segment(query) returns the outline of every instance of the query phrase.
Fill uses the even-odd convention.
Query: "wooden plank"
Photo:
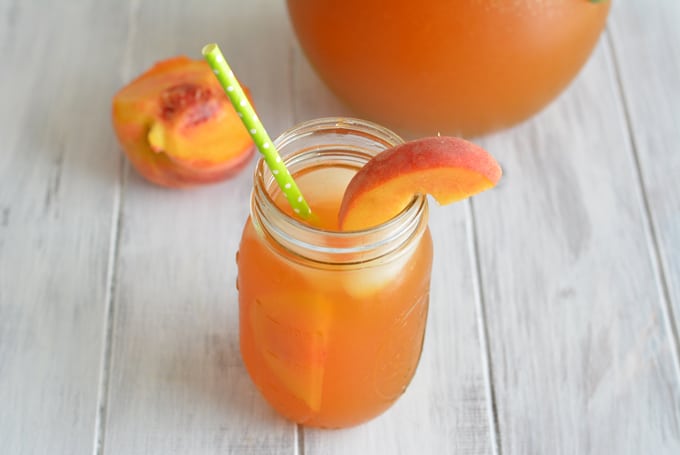
[[[146,183],[131,169],[125,186],[115,312],[110,393],[104,448],[106,454],[169,454],[293,453],[297,444],[296,426],[276,415],[262,399],[246,373],[239,352],[235,254],[248,211],[253,165],[234,178],[220,184],[189,190],[165,190]],[[290,123],[289,52],[289,34],[282,7],[267,0],[240,2],[237,8],[225,1],[203,2],[200,8],[179,0],[163,2],[144,2],[133,15],[137,33],[132,45],[131,77],[160,59],[184,53],[198,59],[203,44],[218,41],[239,78],[250,87],[261,117],[274,134]],[[266,61],[275,71],[262,71]]]
[[[505,180],[497,190],[480,195],[473,202],[486,314],[488,321],[494,388],[496,396],[502,454],[680,454],[680,393],[670,340],[664,326],[664,316],[654,267],[648,249],[645,214],[615,77],[605,38],[576,82],[556,103],[534,119],[513,130],[488,137],[482,143],[499,157],[505,170]]]
[[[433,266],[432,289],[427,331],[421,359],[416,375],[406,392],[390,410],[375,419],[358,427],[330,432],[322,430],[304,429],[305,454],[385,453],[416,454],[432,453],[479,454],[492,454],[493,439],[490,421],[490,399],[488,395],[476,313],[473,266],[466,243],[467,237],[465,211],[462,207],[433,210],[430,223],[437,252]]]
[[[421,360],[414,379],[403,396],[383,415],[358,427],[330,432],[324,430],[304,429],[304,453],[308,455],[321,454],[373,453],[426,454],[450,453],[478,455],[492,453],[493,440],[490,417],[490,401],[484,367],[485,350],[481,347],[475,288],[475,268],[470,249],[470,231],[464,205],[443,208],[431,206],[430,225],[436,250],[433,271],[428,325]],[[295,111],[298,121],[334,115],[354,115],[352,111],[335,98],[314,74],[297,45],[294,50],[295,64]]]
[[[680,4],[672,0],[664,0],[654,7],[638,2],[614,7],[609,23],[609,29],[612,40],[612,46],[623,89],[625,108],[632,132],[632,142],[638,159],[647,207],[652,223],[650,239],[656,260],[660,261],[661,287],[670,309],[671,327],[677,347],[680,322],[680,178],[680,156],[677,152],[680,141],[680,31]]]
[[[300,47],[293,35],[291,47],[292,85],[293,105],[293,114],[296,123],[324,117],[357,117],[355,113],[329,90],[313,70]]]
[[[120,81],[121,51],[117,45],[125,37],[124,17],[115,6],[85,0],[56,6],[46,1],[25,3],[5,1],[0,5],[0,186],[0,426],[1,453],[14,454],[93,454],[109,284],[108,279],[109,247],[114,219],[120,161],[110,124],[110,94]],[[82,31],[98,30],[83,39]]]

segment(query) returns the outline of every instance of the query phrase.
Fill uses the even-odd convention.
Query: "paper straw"
[[[202,54],[212,69],[249,133],[272,173],[278,185],[285,195],[295,213],[303,219],[309,219],[311,210],[301,193],[296,183],[285,166],[278,152],[255,112],[243,90],[216,43],[212,43],[203,47]]]

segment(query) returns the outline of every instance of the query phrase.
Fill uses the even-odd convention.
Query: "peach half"
[[[254,152],[253,142],[229,100],[206,62],[180,56],[161,61],[120,90],[113,98],[112,114],[114,130],[125,153],[135,168],[143,177],[156,184],[168,187],[185,187],[222,180],[237,172],[247,164]]]
[[[394,217],[406,207],[416,194],[430,194],[439,204],[444,205],[459,201],[496,185],[502,174],[501,168],[493,157],[480,146],[459,138],[438,136],[414,140],[381,152],[370,160],[355,175],[346,188],[339,212],[339,224],[342,229],[348,231],[364,229],[380,224]]]

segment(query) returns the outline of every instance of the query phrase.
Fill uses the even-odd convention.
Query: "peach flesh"
[[[175,57],[158,63],[120,90],[113,98],[113,121],[115,132],[124,151],[138,172],[153,183],[170,187],[183,187],[218,181],[233,175],[248,163],[254,152],[252,140],[206,62],[193,60],[185,57]]]
[[[416,194],[431,194],[439,204],[444,205],[456,202],[488,189],[496,185],[502,174],[501,168],[493,157],[479,146],[460,138],[438,136],[420,139],[402,144],[382,152],[370,160],[351,180],[345,192],[339,212],[339,224],[343,230],[358,230],[368,228],[389,220],[403,210]]]

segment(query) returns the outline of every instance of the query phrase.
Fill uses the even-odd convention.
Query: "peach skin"
[[[362,168],[357,172],[348,185],[342,201],[338,216],[340,227],[344,230],[358,230],[375,226],[392,218],[402,211],[413,198],[415,194],[431,194],[439,204],[444,205],[458,201],[495,186],[502,174],[501,168],[493,157],[481,147],[462,139],[451,137],[429,137],[408,142],[382,152],[374,157]]]
[[[112,116],[114,129],[125,154],[138,172],[149,181],[162,186],[179,188],[220,181],[236,173],[248,163],[254,152],[252,140],[206,62],[179,56],[159,62],[143,74],[121,89],[113,98]]]

